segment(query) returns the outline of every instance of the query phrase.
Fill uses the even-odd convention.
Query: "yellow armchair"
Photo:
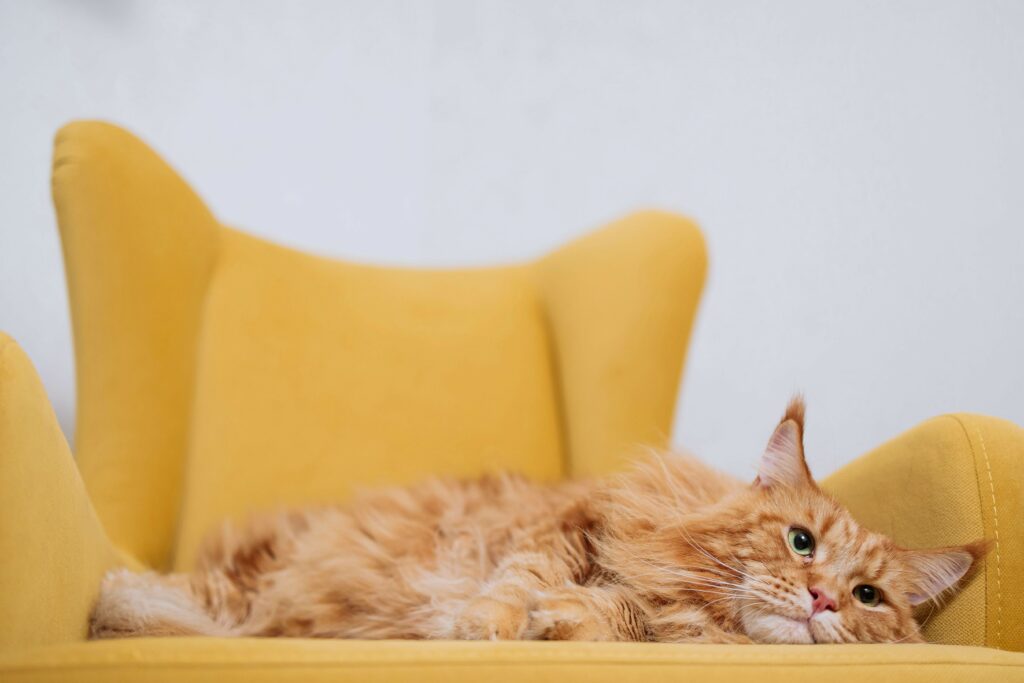
[[[910,546],[955,543],[986,535],[996,549],[963,592],[929,618],[926,632],[939,646],[700,646],[564,643],[377,642],[183,638],[85,642],[87,615],[104,570],[122,564],[163,569],[188,566],[203,531],[220,518],[276,505],[344,500],[355,487],[407,481],[432,473],[469,475],[495,468],[513,468],[541,478],[608,472],[638,444],[664,445],[705,269],[704,241],[692,222],[661,212],[636,213],[533,263],[459,271],[381,268],[306,255],[222,226],[186,184],[143,143],[114,125],[82,121],[65,127],[56,138],[53,186],[65,255],[76,351],[79,413],[74,461],[30,362],[13,341],[0,335],[0,675],[3,681],[216,680],[680,680],[765,681],[832,680],[1024,680],[1024,553],[1021,479],[1024,474],[1024,430],[1007,422],[967,415],[936,418],[841,470],[825,483],[867,524]]]

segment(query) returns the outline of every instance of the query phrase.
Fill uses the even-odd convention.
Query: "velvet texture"
[[[610,472],[636,447],[666,445],[687,343],[706,269],[701,232],[688,220],[656,211],[631,215],[532,263],[452,271],[382,268],[315,257],[263,241],[221,225],[176,173],[138,139],[113,125],[81,121],[58,133],[54,162],[54,195],[65,253],[76,350],[79,411],[74,462],[31,364],[12,340],[0,337],[0,587],[0,673],[5,680],[519,680],[557,678],[561,680],[837,680],[1024,680],[1024,656],[982,647],[1024,651],[1023,430],[1007,422],[971,415],[939,417],[895,439],[829,478],[825,484],[867,525],[911,547],[959,543],[984,535],[997,541],[983,571],[925,627],[933,646],[678,646],[560,643],[402,643],[166,639],[86,643],[86,618],[103,571],[120,564],[167,568],[188,566],[202,533],[220,518],[284,504],[342,501],[359,487],[405,482],[430,474],[468,475],[508,467],[543,479]]]

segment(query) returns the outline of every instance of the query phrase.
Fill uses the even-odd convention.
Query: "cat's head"
[[[914,607],[954,588],[989,548],[986,542],[928,550],[909,550],[900,547],[887,537],[861,527],[845,508],[818,487],[806,466],[803,448],[804,403],[794,399],[771,437],[759,464],[758,475],[750,488],[725,501],[714,522],[731,531],[724,545],[707,534],[700,534],[709,555],[719,559],[720,576],[731,576],[735,587],[725,594],[744,632],[755,641],[775,643],[920,642],[919,630],[913,616]]]

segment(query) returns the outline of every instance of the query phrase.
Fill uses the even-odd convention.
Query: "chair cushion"
[[[350,264],[297,252],[224,229],[218,264],[212,277],[200,330],[193,418],[176,565],[190,567],[198,543],[211,524],[252,511],[285,505],[342,501],[354,486],[400,484],[433,475],[473,475],[493,469],[510,469],[543,479],[563,474],[562,442],[555,385],[544,318],[529,269],[519,267],[436,271],[381,268]]]
[[[9,683],[36,681],[140,681],[252,683],[275,681],[409,681],[455,683],[541,681],[600,683],[675,681],[688,683],[713,681],[763,683],[882,683],[893,681],[900,683],[961,681],[1010,683],[1024,680],[1024,654],[974,647],[926,645],[847,645],[777,646],[538,642],[378,641],[171,638],[109,641],[54,646],[0,657],[0,678]]]

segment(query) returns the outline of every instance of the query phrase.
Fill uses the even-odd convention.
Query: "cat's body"
[[[379,491],[348,506],[290,512],[255,520],[241,532],[228,526],[208,539],[192,574],[166,576],[115,571],[108,575],[92,619],[92,636],[183,635],[403,638],[641,640],[708,642],[893,642],[921,640],[910,608],[954,585],[984,551],[984,543],[935,551],[904,551],[885,538],[860,528],[840,506],[814,486],[802,458],[802,405],[794,403],[770,442],[756,482],[748,486],[683,455],[652,456],[625,475],[599,480],[542,485],[509,474],[472,481],[429,481],[410,488]],[[804,532],[810,540],[811,554],[803,553]],[[866,587],[880,600],[864,600]]]

